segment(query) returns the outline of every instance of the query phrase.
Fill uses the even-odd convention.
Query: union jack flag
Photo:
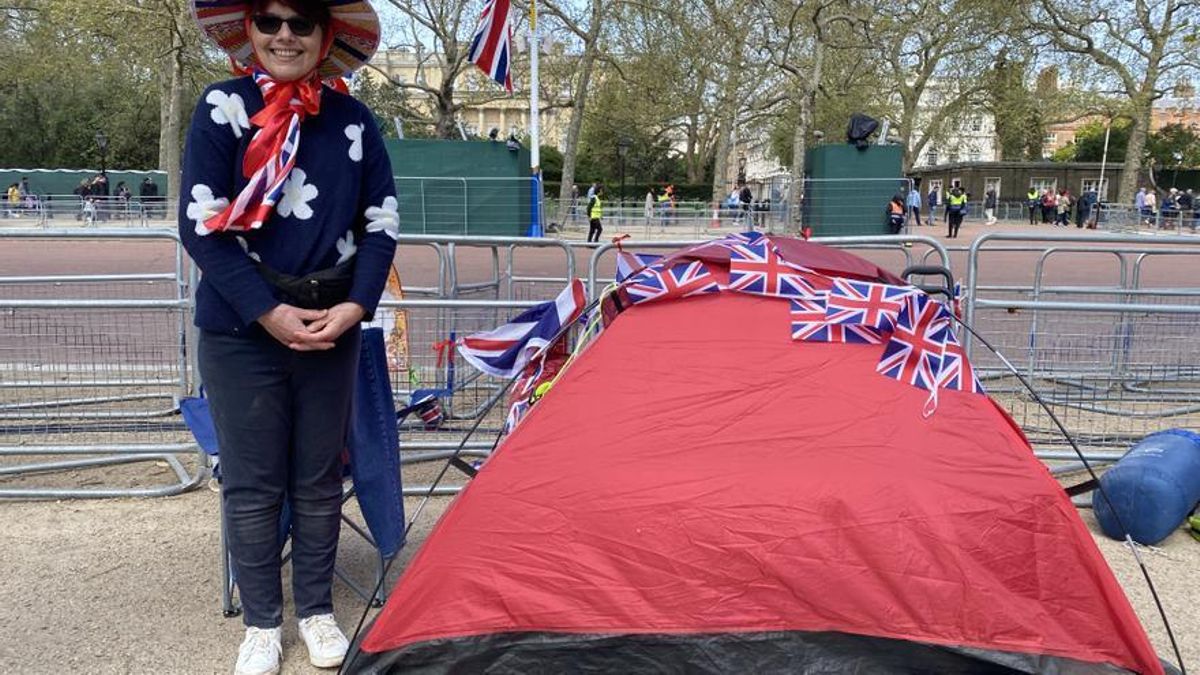
[[[284,186],[294,166],[299,147],[301,122],[298,110],[302,109],[302,103],[293,97],[288,106],[292,111],[279,150],[269,155],[261,167],[256,170],[234,200],[226,208],[203,223],[208,232],[224,230],[244,231],[260,228],[269,217],[282,194]],[[263,145],[272,141],[274,136],[266,129],[260,129],[253,138],[247,153],[270,153],[272,149]],[[262,91],[264,98],[274,89],[281,86],[295,86],[290,83],[278,83],[265,73],[254,71],[253,78]]]
[[[668,268],[661,265],[656,265],[647,268],[630,278],[623,286],[633,304],[658,300],[677,299],[701,294],[718,292],[721,288],[718,280],[701,261],[678,262]]]
[[[513,377],[523,370],[537,351],[550,343],[563,327],[575,321],[581,316],[587,300],[582,281],[574,278],[555,300],[539,304],[514,317],[510,322],[490,331],[474,334],[461,339],[457,347],[460,354],[480,371],[499,377]]]
[[[943,348],[941,370],[938,377],[938,386],[942,388],[975,393],[983,393],[984,389],[968,359],[962,346],[952,332],[948,331],[949,335]]]
[[[933,300],[923,293],[911,293],[903,298],[903,306],[893,326],[893,331],[876,369],[880,374],[932,391],[938,386],[942,364],[942,355],[950,334],[950,316],[944,305]]]
[[[762,233],[754,231],[749,231],[741,233],[730,233],[726,235],[725,239],[730,240],[734,243],[751,244],[758,243],[760,239],[764,236]]]
[[[849,324],[833,324],[826,320],[826,306],[823,294],[818,294],[817,298],[791,299],[791,317],[792,339],[819,342],[882,344],[882,337],[879,331],[868,327]]]
[[[644,268],[660,260],[662,256],[651,254],[641,254],[620,250],[617,254],[617,267],[615,280],[619,283],[623,281]]]
[[[775,247],[765,240],[759,240],[756,244],[730,244],[730,266],[729,289],[746,293],[789,298],[809,298],[817,294],[816,288],[821,278],[814,271],[787,262],[780,257]]]
[[[838,278],[834,280],[833,288],[828,294],[826,319],[834,323],[860,325],[871,327],[884,332],[889,332],[903,306],[906,297],[914,293],[914,289],[896,286]]]
[[[485,4],[468,52],[468,60],[476,65],[493,80],[505,86],[507,91],[512,92],[513,88],[510,68],[511,42],[511,0],[487,0]]]

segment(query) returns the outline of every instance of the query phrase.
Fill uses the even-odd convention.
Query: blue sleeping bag
[[[1092,496],[1095,514],[1104,533],[1113,539],[1124,539],[1123,523],[1133,540],[1145,545],[1153,545],[1165,539],[1184,521],[1200,500],[1200,434],[1181,429],[1173,429],[1146,436],[1099,479],[1104,496],[1098,491]]]

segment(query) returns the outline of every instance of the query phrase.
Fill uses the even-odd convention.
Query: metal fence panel
[[[1099,456],[1110,456],[1149,433],[1173,426],[1197,426],[1200,419],[1200,289],[1165,273],[1158,284],[1143,283],[1152,275],[1149,267],[1170,257],[1177,267],[1200,264],[1200,243],[1190,238],[1166,237],[1148,242],[1146,238],[1080,234],[1031,236],[995,233],[980,237],[969,251],[966,319],[1026,377],[1080,445]],[[990,394],[1013,415],[1043,457],[1057,457],[1067,444],[1048,416],[1008,370],[1001,359],[971,339],[968,349],[973,363]],[[1037,256],[1032,283],[989,286],[982,284],[997,251],[1014,252],[1014,242],[1023,242],[1029,254]],[[1085,285],[1048,282],[1053,272],[1062,279],[1086,255],[1098,271]],[[1097,266],[1097,255],[1110,262]]]

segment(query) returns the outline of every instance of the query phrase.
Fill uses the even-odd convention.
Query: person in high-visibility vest
[[[946,201],[946,211],[949,229],[948,238],[956,238],[967,210],[967,196],[959,186],[955,186],[952,190]]]
[[[603,186],[597,186],[593,195],[588,204],[589,230],[587,242],[599,242],[599,238],[602,231],[601,219],[603,211],[601,199],[603,192]]]
[[[1037,224],[1037,214],[1041,200],[1040,195],[1036,187],[1031,186],[1027,195],[1027,204],[1029,212],[1029,223],[1033,225]]]

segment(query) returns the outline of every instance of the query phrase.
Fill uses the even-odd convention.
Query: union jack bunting
[[[868,326],[884,332],[889,332],[903,306],[906,297],[917,291],[911,288],[837,278],[828,295],[826,320],[835,323]]]
[[[617,254],[616,282],[620,283],[642,269],[660,260],[662,256],[653,254],[641,254],[620,250]]]
[[[940,380],[943,352],[950,334],[950,316],[944,305],[933,300],[923,293],[910,293],[903,298],[903,306],[893,326],[893,331],[876,369],[880,374],[935,392]]]
[[[623,286],[630,300],[634,304],[650,301],[677,299],[702,294],[719,292],[720,288],[718,280],[701,261],[678,262],[669,268],[659,265],[649,267],[628,279]]]
[[[819,342],[881,344],[882,338],[880,332],[870,327],[848,324],[832,324],[825,319],[826,307],[823,293],[813,298],[791,300],[791,317],[792,339]]]
[[[947,389],[976,393],[983,393],[984,389],[968,359],[962,346],[954,335],[952,331],[948,331],[949,335],[943,348],[941,370],[938,377],[938,386]]]
[[[748,232],[736,233],[728,233],[724,239],[731,240],[735,243],[750,244],[758,243],[764,236],[762,233],[754,231],[746,231]]]
[[[511,93],[513,89],[510,67],[511,63],[511,5],[510,0],[487,0],[485,4],[468,52],[468,60],[476,65],[491,79],[504,86]]]
[[[286,123],[286,130],[278,150],[260,147],[271,140],[273,127],[258,130],[251,142],[250,152],[270,153],[261,166],[250,177],[247,183],[232,202],[223,210],[205,221],[203,225],[209,232],[224,230],[244,231],[260,228],[270,216],[282,194],[284,186],[294,166],[299,147],[302,103],[292,98],[287,106],[292,112]],[[265,97],[280,84],[264,73],[255,70],[253,77]]]
[[[730,245],[730,262],[729,289],[752,294],[792,298],[809,298],[815,296],[820,277],[816,272],[787,262],[780,257],[775,247],[765,240],[760,240],[756,243]]]
[[[554,301],[542,303],[523,312],[504,325],[490,331],[475,334],[462,338],[457,345],[458,352],[470,363],[481,371],[499,377],[512,378],[523,370],[537,350],[549,344],[562,328],[577,320],[581,315],[587,302],[582,282],[578,279],[573,279]]]

